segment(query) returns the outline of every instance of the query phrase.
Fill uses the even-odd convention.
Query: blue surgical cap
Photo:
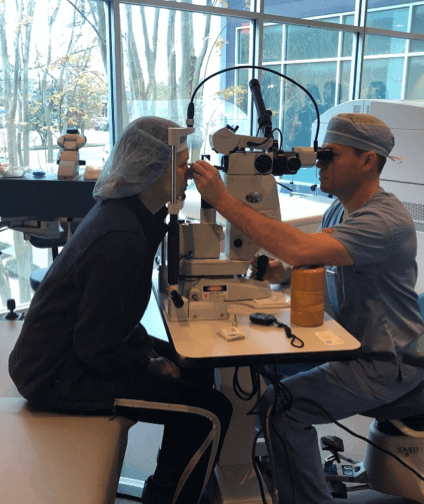
[[[122,133],[105,164],[98,178],[93,191],[93,196],[95,200],[113,199],[126,197],[143,192],[155,182],[164,172],[166,167],[171,161],[171,148],[168,144],[168,128],[180,127],[179,125],[169,120],[151,116],[137,119],[130,123]],[[178,153],[187,148],[186,137],[181,137],[181,144],[177,149]]]
[[[344,113],[334,116],[329,122],[324,140],[325,143],[334,143],[366,151],[372,151],[384,157],[388,157],[394,145],[394,138],[389,127],[382,121],[376,117],[368,114],[352,113]]]

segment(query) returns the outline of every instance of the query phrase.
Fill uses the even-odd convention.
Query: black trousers
[[[230,421],[232,413],[232,406],[230,401],[220,392],[213,389],[214,375],[214,369],[181,369],[181,379],[177,380],[166,376],[154,376],[144,370],[135,378],[117,383],[116,398],[134,399],[198,407],[211,412],[217,416],[221,425],[221,431],[218,451],[214,462],[217,462]],[[139,421],[164,425],[164,432],[158,460],[158,464],[175,471],[179,478],[189,462],[211,431],[211,421],[200,415],[178,412],[149,410],[117,406],[117,414]],[[197,504],[207,469],[211,450],[208,448],[188,480],[177,502],[188,504]],[[160,355],[172,361],[173,357],[171,344],[152,337],[154,350]]]

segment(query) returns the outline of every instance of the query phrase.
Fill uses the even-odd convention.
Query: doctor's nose
[[[326,170],[324,169],[328,168],[328,161],[318,160],[316,162],[316,167],[321,170]]]

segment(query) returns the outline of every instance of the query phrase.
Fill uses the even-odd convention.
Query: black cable
[[[272,137],[273,139],[272,131],[271,134],[262,141],[263,142],[257,143],[251,142],[247,142],[247,147],[251,148],[252,147],[260,147],[270,140]],[[260,138],[264,138],[262,137],[258,137],[256,134],[256,137]],[[257,135],[259,131],[260,130],[257,130]]]
[[[350,434],[355,437],[366,442],[375,448],[388,455],[392,457],[413,473],[420,479],[424,482],[424,477],[412,467],[405,463],[403,460],[393,453],[377,445],[369,439],[354,432],[339,422],[318,403],[310,399],[302,398],[294,398],[293,402],[299,401],[308,402],[324,412],[327,416],[334,424],[343,429]]]
[[[286,189],[291,192],[293,192],[293,189],[292,189],[285,185],[281,183],[276,181],[276,184]]]
[[[274,128],[272,131],[272,136],[274,132],[278,132],[280,137],[280,140],[279,149],[282,149],[283,141],[283,135],[280,129],[278,128]]]
[[[285,330],[287,338],[291,338],[291,345],[294,347],[299,348],[303,348],[304,346],[304,341],[300,338],[293,334],[291,328],[285,324],[275,319],[273,323],[279,327],[281,327]],[[294,343],[297,342],[297,344]]]
[[[249,315],[249,319],[252,323],[262,325],[269,326],[274,324],[278,327],[284,328],[286,336],[291,339],[291,345],[297,348],[301,348],[304,346],[304,342],[300,338],[293,334],[291,328],[282,322],[277,320],[274,315],[260,312],[256,312]]]
[[[252,457],[252,462],[258,482],[260,491],[261,497],[263,504],[267,504],[264,490],[263,485],[262,477],[257,463],[256,460],[256,448],[257,442],[260,436],[264,431],[263,427],[257,431],[253,441],[251,457]]]
[[[274,371],[272,374],[265,366],[260,366],[256,367],[256,372],[269,380],[273,386],[275,395],[273,405],[266,414],[265,427],[259,431],[264,432],[265,440],[267,447],[271,447],[271,443],[270,434],[268,430],[268,419],[270,414],[273,418],[276,410],[276,406],[279,400],[284,401],[284,395],[287,402],[287,404],[291,406],[293,397],[290,391],[281,381],[281,377],[277,371],[276,365],[273,365]],[[286,459],[287,466],[293,494],[293,504],[295,504],[297,496],[292,473],[290,467],[287,448],[284,440],[275,428],[273,424],[270,425],[281,442]],[[254,439],[253,453],[255,453],[257,441],[259,437],[258,433]],[[269,454],[272,469],[274,466],[272,447],[271,452]],[[276,491],[275,484],[275,476],[273,470],[272,479],[274,492]],[[264,414],[260,412],[256,412],[256,414],[264,416]]]
[[[280,376],[276,373],[272,373],[264,367],[260,366],[256,368],[257,372],[268,379],[274,388],[275,394],[275,398],[271,415],[280,414],[288,414],[293,404],[297,402],[303,402],[311,404],[324,413],[330,421],[351,435],[367,443],[374,448],[392,457],[409,470],[422,481],[424,481],[424,477],[417,471],[406,463],[399,457],[393,453],[379,446],[369,439],[356,433],[335,419],[324,407],[314,400],[300,397],[293,398],[293,397],[290,391],[281,381]],[[285,446],[284,441],[280,434],[274,429],[274,431],[284,447]],[[287,403],[284,403],[284,396],[288,397]],[[279,401],[281,407],[277,410],[277,404]],[[260,415],[264,415],[264,412],[256,412]]]
[[[212,74],[199,83],[195,89],[191,97],[191,100],[188,106],[187,119],[194,119],[194,98],[196,94],[200,87],[204,85],[208,80],[216,76],[221,74],[232,70],[247,69],[256,69],[270,72],[279,76],[285,79],[294,84],[301,89],[308,95],[312,102],[314,106],[316,112],[317,120],[317,128],[314,143],[314,151],[316,151],[318,147],[318,138],[320,126],[320,116],[318,106],[312,94],[305,88],[293,79],[281,73],[266,67],[259,66],[253,65],[242,65],[235,67],[230,67],[216,72]]]
[[[233,388],[236,395],[240,400],[247,401],[251,400],[256,396],[257,398],[254,405],[247,413],[247,415],[256,414],[254,411],[256,408],[260,399],[261,393],[259,374],[256,368],[252,367],[249,368],[252,382],[252,392],[244,391],[239,382],[238,375],[240,366],[236,366],[233,377]],[[251,456],[252,458],[252,464],[255,471],[259,486],[261,496],[263,504],[267,504],[261,476],[257,465],[255,452],[258,438],[264,429],[260,429],[255,435],[252,446]]]
[[[252,399],[256,396],[256,400],[254,406],[248,411],[247,415],[256,414],[254,411],[255,410],[260,399],[261,393],[260,381],[259,374],[255,367],[249,367],[252,383],[252,391],[250,392],[245,391],[241,386],[238,379],[238,374],[240,366],[236,366],[233,377],[233,389],[236,395],[239,399],[244,401],[248,401]]]

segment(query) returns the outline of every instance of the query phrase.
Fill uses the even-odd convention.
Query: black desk
[[[54,220],[59,217],[72,218],[83,218],[96,203],[92,196],[95,180],[84,180],[81,169],[79,178],[74,180],[57,180],[57,174],[47,174],[42,178],[35,178],[31,173],[27,173],[21,178],[0,178],[0,217],[33,217],[45,220]]]

